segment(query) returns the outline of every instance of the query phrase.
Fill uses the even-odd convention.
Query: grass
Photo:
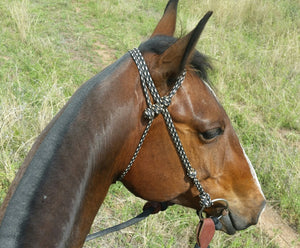
[[[299,2],[295,0],[245,0],[237,2],[233,0],[216,1],[208,0],[197,3],[191,0],[179,1],[177,36],[190,31],[207,10],[213,10],[214,14],[207,25],[198,45],[198,49],[212,58],[215,68],[210,77],[220,99],[230,117],[243,145],[254,165],[267,199],[296,230],[300,231],[300,200],[299,196],[300,160],[300,103],[300,54],[299,47],[300,9]],[[131,0],[75,1],[62,0],[44,1],[13,1],[5,0],[0,2],[0,103],[0,203],[4,198],[7,190],[35,138],[80,85],[124,53],[149,37],[161,15],[166,3],[158,0],[146,1]],[[85,247],[141,247],[181,247],[194,244],[194,229],[197,223],[197,218],[193,211],[176,206],[160,214],[152,217],[138,225],[95,242],[87,243]],[[143,201],[133,196],[119,183],[112,186],[93,228],[98,229],[118,223],[135,215],[142,207]],[[212,247],[275,247],[277,246],[257,228],[253,227],[232,237],[218,233],[213,242]]]

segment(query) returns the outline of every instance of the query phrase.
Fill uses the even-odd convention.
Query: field
[[[226,110],[241,141],[255,168],[268,202],[297,233],[300,229],[300,56],[300,3],[296,0],[226,0],[222,1],[212,0],[180,0],[178,8],[177,37],[192,30],[203,15],[209,10],[215,11],[198,43],[197,49],[211,58],[215,68],[210,73],[210,79],[222,104]],[[0,6],[0,204],[3,200],[9,186],[36,137],[81,84],[103,69],[122,55],[148,38],[162,14],[167,1],[148,0],[55,0],[51,1],[39,0],[2,0]],[[163,213],[156,215],[133,227],[90,243],[86,243],[85,247],[192,247],[195,242],[195,229],[198,219],[194,211],[175,205]],[[108,196],[100,210],[93,227],[93,231],[116,224],[134,216],[141,211],[144,201],[131,195],[120,182],[111,187]],[[218,233],[214,239],[211,247],[279,247],[273,237],[269,237],[259,227],[252,227],[233,236]],[[294,243],[289,247],[297,247]]]

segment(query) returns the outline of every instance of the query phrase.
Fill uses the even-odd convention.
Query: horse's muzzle
[[[222,228],[221,230],[230,235],[233,235],[237,231],[243,230],[247,228],[252,225],[256,225],[258,221],[260,216],[264,209],[266,204],[266,200],[263,200],[259,207],[257,212],[254,213],[250,216],[242,216],[235,214],[235,211],[229,209],[229,213],[221,218],[220,221],[222,224]]]

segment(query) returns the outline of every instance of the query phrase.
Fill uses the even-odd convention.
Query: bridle
[[[186,72],[185,70],[177,79],[174,86],[168,94],[162,97],[159,94],[156,88],[144,59],[139,49],[135,48],[134,49],[129,51],[129,52],[137,66],[140,76],[142,88],[146,99],[147,107],[144,111],[144,118],[148,120],[148,122],[132,158],[126,168],[119,177],[118,180],[122,181],[131,168],[140,150],[153,121],[157,115],[162,114],[163,117],[166,123],[167,128],[175,146],[179,157],[186,170],[186,174],[193,182],[199,192],[199,197],[200,211],[196,211],[200,217],[200,221],[197,230],[197,243],[194,247],[201,247],[196,245],[201,243],[202,237],[204,236],[204,242],[206,242],[207,236],[213,237],[214,230],[221,230],[222,225],[219,221],[223,216],[228,214],[228,204],[227,200],[220,198],[212,200],[207,192],[205,192],[198,179],[196,170],[191,165],[188,159],[178,135],[168,109],[168,107],[171,103],[172,98],[182,84],[185,78]],[[119,230],[134,224],[146,218],[150,215],[158,212],[166,210],[169,205],[173,205],[168,202],[148,202],[144,207],[144,211],[134,218],[113,227],[88,235],[85,241],[88,241]],[[204,219],[202,215],[205,208],[211,207],[216,202],[220,202],[220,201],[226,204],[221,214],[217,217],[210,217]],[[153,103],[152,102],[149,93],[152,95]],[[202,224],[208,222],[211,224]],[[213,231],[208,229],[213,228]]]
[[[123,172],[119,178],[120,181],[124,178],[131,168],[139,152],[147,134],[154,119],[157,115],[162,114],[166,124],[167,128],[172,139],[176,149],[179,157],[186,170],[186,174],[192,181],[196,187],[199,192],[199,201],[202,211],[206,208],[212,206],[212,201],[209,194],[205,192],[198,179],[196,170],[192,167],[189,161],[182,145],[170,114],[168,110],[168,107],[171,103],[172,98],[182,84],[185,78],[186,72],[185,70],[177,79],[174,86],[168,94],[162,97],[159,94],[155,86],[145,61],[139,49],[135,48],[134,49],[129,51],[129,52],[137,66],[140,76],[142,88],[146,99],[147,107],[143,114],[148,121],[147,125],[143,133],[139,143],[132,158],[127,167]],[[150,97],[149,91],[151,95],[153,100],[153,104]]]

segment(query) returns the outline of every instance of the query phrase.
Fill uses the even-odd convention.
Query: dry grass
[[[34,20],[31,15],[30,16],[29,9],[30,9],[28,0],[24,0],[20,1],[12,1],[10,5],[9,6],[9,11],[11,15],[12,19],[15,23],[16,26],[22,42],[25,42],[30,34],[32,27],[34,24]]]

